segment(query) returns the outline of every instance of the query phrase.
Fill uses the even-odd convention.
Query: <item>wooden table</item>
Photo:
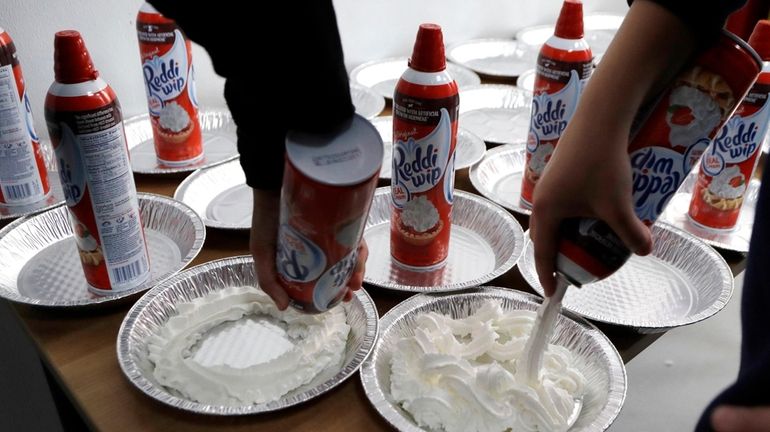
[[[307,431],[380,431],[391,430],[388,425],[369,404],[357,373],[333,391],[299,406],[274,413],[241,417],[217,417],[192,414],[163,405],[144,395],[124,377],[117,362],[116,339],[119,327],[132,302],[125,302],[105,309],[88,312],[76,312],[33,308],[25,305],[15,305],[15,310],[25,325],[50,370],[87,423],[96,429],[106,431],[208,431],[212,430]],[[208,229],[204,248],[192,264],[196,265],[216,259],[248,253],[248,231],[237,232]],[[626,363],[657,339],[661,334],[641,335],[627,329],[603,324],[602,329],[617,347]],[[171,196],[182,178],[139,176],[137,180],[138,190]],[[402,293],[367,287],[381,315],[409,296]],[[532,292],[515,268],[487,285],[508,287]],[[476,192],[469,182],[467,169],[457,172],[456,186],[460,189]],[[743,254],[725,256],[736,275],[746,264]],[[516,216],[526,229],[526,218]]]

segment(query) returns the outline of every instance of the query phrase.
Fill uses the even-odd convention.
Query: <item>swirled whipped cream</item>
[[[573,365],[573,357],[566,348],[550,344],[545,352],[541,383],[536,387],[528,386],[524,369],[518,370],[520,358],[523,365],[524,348],[535,320],[535,311],[503,311],[498,302],[490,300],[482,305],[474,315],[457,320],[431,311],[417,316],[414,325],[414,335],[398,340],[391,362],[391,395],[411,415],[419,426],[448,432],[501,431],[565,431],[579,399],[583,396],[585,379]]]
[[[529,164],[531,170],[538,175],[542,175],[542,174],[549,159],[554,150],[554,146],[551,144],[542,144],[537,147],[535,151],[532,155]]]
[[[159,123],[163,128],[176,133],[180,132],[187,127],[190,122],[190,118],[185,109],[175,102],[170,102],[163,107],[159,116]]]
[[[687,85],[680,85],[671,92],[670,103],[671,107],[679,106],[688,108],[693,118],[688,124],[676,124],[673,117],[674,111],[667,112],[667,123],[670,128],[669,140],[673,146],[690,146],[700,139],[706,137],[711,130],[718,124],[721,118],[721,111],[719,106],[709,95],[698,89]]]
[[[292,390],[308,383],[327,368],[339,366],[343,360],[349,330],[344,309],[340,307],[318,315],[301,314],[291,308],[280,312],[267,294],[253,287],[241,286],[215,291],[205,296],[177,306],[178,314],[170,318],[148,341],[149,359],[154,365],[153,375],[160,384],[176,390],[189,399],[207,404],[226,405],[256,404],[276,400]],[[207,340],[207,333],[218,333],[217,341]],[[223,324],[238,324],[218,332]]]
[[[407,202],[404,206],[403,212],[401,214],[401,220],[403,224],[413,229],[417,232],[425,232],[432,228],[438,223],[439,219],[438,211],[428,198],[424,194],[414,199]]]
[[[708,187],[709,192],[721,198],[734,199],[743,196],[746,188],[745,178],[737,165],[733,165],[723,171],[713,178]]]

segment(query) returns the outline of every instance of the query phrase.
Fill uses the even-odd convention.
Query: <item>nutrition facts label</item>
[[[24,109],[20,101],[12,66],[8,65],[0,67],[0,187],[2,191],[2,200],[9,204],[23,204],[41,200],[45,195],[41,178],[37,168],[33,145],[28,131],[24,114]]]

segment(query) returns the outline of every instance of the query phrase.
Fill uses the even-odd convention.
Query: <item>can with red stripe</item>
[[[175,22],[159,13],[149,4],[145,3],[139,11],[136,24],[143,72],[156,153],[159,163],[169,166],[182,166],[195,163],[204,157],[201,130],[198,118],[198,104],[195,90],[194,71],[192,60],[192,45]]]
[[[578,0],[564,0],[554,33],[542,47],[538,56],[532,104],[530,127],[527,139],[527,150],[525,170],[522,177],[521,204],[527,208],[531,207],[534,189],[562,134],[573,114],[585,84],[590,77],[593,67],[592,53],[584,37],[582,3]]]
[[[0,27],[0,204],[9,205],[24,205],[42,200],[50,193],[50,187],[39,140],[34,128],[30,105],[26,92],[25,83],[14,43],[9,34]]]
[[[113,90],[97,73],[79,32],[69,30],[55,33],[55,81],[50,87],[45,103],[45,118],[56,155],[60,177],[78,250],[89,290],[99,295],[131,289],[146,282],[150,275],[150,264],[128,152],[120,106]]]

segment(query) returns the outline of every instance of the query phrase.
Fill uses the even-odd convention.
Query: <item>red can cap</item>
[[[583,13],[582,2],[579,0],[565,0],[562,6],[555,28],[555,36],[566,39],[579,39],[584,37]]]
[[[757,23],[748,41],[750,45],[764,61],[770,61],[770,21],[766,20],[759,20]]]
[[[419,28],[414,46],[412,55],[409,61],[409,67],[415,70],[423,72],[437,72],[442,71],[446,68],[446,64],[444,48],[442,31],[440,26],[436,24],[421,24]]]
[[[98,71],[95,69],[89,53],[79,32],[72,30],[59,31],[55,34],[54,49],[54,62],[55,80],[60,83],[67,84],[73,84],[93,80],[98,77]]]

